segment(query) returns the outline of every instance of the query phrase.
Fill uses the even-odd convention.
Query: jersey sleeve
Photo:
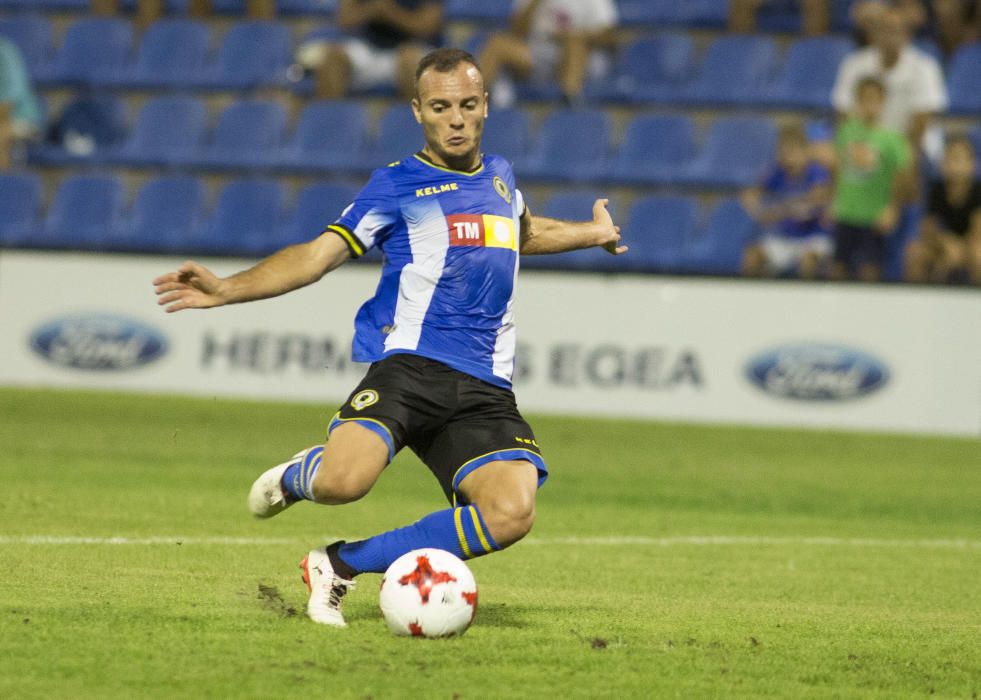
[[[336,233],[345,241],[353,257],[360,257],[375,245],[379,244],[388,236],[399,217],[398,200],[388,170],[382,169],[375,172],[365,186],[337,220],[327,228]]]

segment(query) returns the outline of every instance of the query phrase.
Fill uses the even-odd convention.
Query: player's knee
[[[534,496],[520,491],[509,493],[496,494],[489,502],[480,507],[481,513],[494,539],[499,546],[506,547],[518,541],[524,537],[531,531],[535,518],[535,503]]]
[[[322,467],[315,476],[312,485],[314,499],[320,503],[336,505],[352,502],[358,500],[368,493],[374,481],[352,466],[334,462],[329,466]]]

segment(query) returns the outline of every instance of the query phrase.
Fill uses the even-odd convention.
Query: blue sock
[[[414,524],[387,532],[362,541],[342,544],[337,551],[339,558],[357,573],[369,572],[384,573],[389,565],[404,554],[419,548],[436,548],[448,551],[462,559],[469,559],[500,549],[491,536],[477,507],[471,505],[431,513]]]
[[[296,457],[294,462],[285,470],[282,479],[282,485],[285,492],[294,500],[314,500],[312,489],[313,479],[321,464],[324,448],[321,444],[306,450]]]

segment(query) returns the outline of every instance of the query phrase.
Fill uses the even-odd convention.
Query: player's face
[[[418,96],[411,102],[417,121],[422,125],[429,155],[439,162],[454,169],[469,170],[477,165],[484,121],[487,116],[487,95],[484,89],[482,76],[477,68],[467,63],[461,63],[454,69],[445,73],[430,69],[421,75],[418,82]]]

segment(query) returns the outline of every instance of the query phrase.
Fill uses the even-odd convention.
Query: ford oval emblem
[[[781,346],[761,353],[752,358],[746,368],[747,378],[764,392],[784,398],[806,401],[840,401],[852,399],[877,391],[887,383],[890,375],[887,366],[880,360],[868,353],[840,345],[816,343],[802,343]]]
[[[164,335],[153,327],[141,321],[119,315],[100,313],[80,313],[55,318],[36,329],[31,336],[30,343],[32,350],[52,364],[74,369],[100,371],[118,371],[131,369],[153,362],[166,353],[168,344]]]

